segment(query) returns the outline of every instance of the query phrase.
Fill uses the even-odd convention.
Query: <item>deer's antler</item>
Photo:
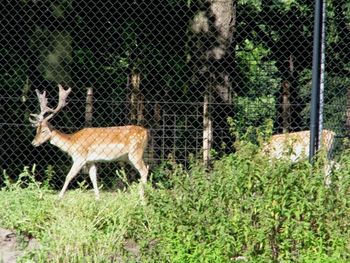
[[[40,91],[36,89],[36,93],[40,104],[40,113],[38,114],[29,114],[35,118],[33,120],[30,116],[29,121],[35,126],[37,126],[41,121],[46,120],[46,121],[50,119],[57,113],[67,104],[66,100],[71,91],[71,88],[68,88],[66,91],[61,84],[58,85],[59,89],[59,100],[58,104],[55,109],[49,108],[47,105],[48,101],[46,95],[46,90],[42,93],[40,93]],[[49,116],[44,117],[46,113],[52,113],[48,115]]]

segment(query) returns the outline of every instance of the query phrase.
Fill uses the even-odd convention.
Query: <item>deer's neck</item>
[[[65,152],[69,152],[69,151],[71,147],[71,135],[67,134],[65,134],[57,130],[52,130],[52,135],[50,141],[51,144],[56,146]]]

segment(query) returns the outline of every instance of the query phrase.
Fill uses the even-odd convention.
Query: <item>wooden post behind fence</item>
[[[92,126],[93,108],[93,88],[91,87],[87,87],[86,105],[85,108],[85,127],[90,127]],[[84,166],[82,169],[82,173],[84,174],[88,174],[89,172],[89,170],[87,166]]]
[[[86,104],[85,115],[85,127],[90,127],[92,126],[92,122],[93,104],[93,89],[92,87],[88,87],[87,90]]]

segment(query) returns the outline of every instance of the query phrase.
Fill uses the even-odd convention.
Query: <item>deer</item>
[[[281,134],[272,135],[269,142],[263,143],[263,152],[267,154],[270,158],[275,159],[280,159],[289,160],[293,163],[307,159],[309,156],[309,148],[310,130],[303,131]],[[325,179],[325,183],[328,187],[331,184],[330,175],[335,164],[331,158],[335,136],[335,132],[328,130],[322,130],[321,135],[321,140],[320,144],[321,148],[325,151],[327,160],[324,169]]]
[[[67,98],[72,90],[71,88],[65,89],[59,83],[59,100],[57,106],[53,109],[48,107],[48,100],[46,96],[46,91],[40,92],[36,88],[36,92],[40,106],[40,114],[30,114],[29,120],[32,126],[36,127],[36,135],[32,142],[33,147],[37,147],[48,141],[70,156],[73,163],[67,175],[63,186],[58,196],[59,199],[62,199],[71,181],[79,172],[84,166],[88,167],[89,176],[93,186],[96,200],[100,198],[97,180],[97,170],[96,163],[101,162],[110,162],[120,160],[129,162],[141,176],[141,186],[140,195],[143,200],[144,193],[144,186],[147,182],[148,171],[149,167],[144,162],[143,157],[148,141],[148,129],[141,126],[134,125],[105,127],[94,127],[84,128],[71,134],[66,134],[54,128],[48,121],[67,105]]]

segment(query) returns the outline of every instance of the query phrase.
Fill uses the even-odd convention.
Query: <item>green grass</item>
[[[250,262],[349,262],[350,242],[350,200],[349,155],[344,153],[341,168],[334,172],[332,186],[328,188],[323,185],[322,163],[313,168],[306,162],[293,165],[282,161],[269,162],[255,146],[248,143],[240,146],[238,151],[215,162],[210,174],[198,163],[194,162],[188,171],[171,162],[164,163],[152,176],[155,186],[146,188],[147,202],[144,206],[139,200],[138,185],[134,184],[124,191],[101,192],[101,200],[95,201],[92,190],[80,189],[68,191],[63,200],[57,200],[57,193],[33,180],[32,171],[26,169],[18,182],[7,183],[7,187],[0,191],[0,226],[14,230],[19,234],[33,236],[41,243],[40,249],[27,253],[22,260],[30,259],[35,262],[110,262],[123,260],[128,262],[239,262],[240,258]]]

